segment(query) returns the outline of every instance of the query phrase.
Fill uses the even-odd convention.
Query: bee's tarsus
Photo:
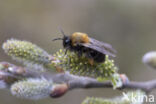
[[[68,50],[66,48],[65,53],[66,56]]]
[[[70,48],[71,47],[66,47],[65,52],[65,56],[67,53],[67,52]]]

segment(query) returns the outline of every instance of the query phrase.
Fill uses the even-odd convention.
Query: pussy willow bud
[[[145,64],[155,69],[156,69],[156,51],[152,51],[150,52],[149,52],[144,55],[142,60],[144,64]]]
[[[19,77],[15,76],[22,72],[24,71],[19,71],[18,68],[14,67],[13,65],[6,62],[0,62],[0,88],[7,88],[8,87],[15,82],[21,78],[22,77]]]
[[[0,73],[0,89],[5,88],[7,88],[12,84],[18,80],[16,77],[8,73],[1,70]]]
[[[44,98],[50,96],[51,93],[53,89],[53,82],[51,81],[49,81],[43,78],[39,79],[35,78],[37,79],[28,78],[30,79],[28,79],[14,83],[11,87],[11,91],[12,95],[14,95],[21,98],[30,99],[35,100]]]
[[[3,45],[2,48],[4,49],[5,53],[6,53],[14,59],[20,62],[22,62],[27,66],[31,67],[32,66],[36,68],[34,69],[41,69],[41,65],[42,66],[46,65],[45,66],[49,64],[51,60],[51,58],[49,54],[47,52],[36,45],[31,43],[32,42],[18,40],[14,39],[9,39],[11,40],[7,40]]]
[[[84,56],[79,57],[77,54],[78,53],[68,51],[65,55],[65,50],[62,50],[58,51],[55,55],[54,53],[54,57],[55,57],[61,61],[58,63],[53,62],[54,65],[61,67],[66,71],[70,72],[72,74],[82,76],[87,76],[91,77],[96,78],[100,81],[110,80],[112,81],[114,86],[116,86],[120,78],[120,77],[115,75],[119,74],[117,72],[117,68],[114,64],[114,61],[109,59],[110,58],[106,55],[105,61],[102,63],[97,63],[95,62],[92,66],[86,57]]]
[[[22,67],[17,66],[13,64],[6,62],[0,62],[0,70],[11,74],[14,75],[19,76],[17,75],[21,76],[25,74],[26,73],[26,69]]]

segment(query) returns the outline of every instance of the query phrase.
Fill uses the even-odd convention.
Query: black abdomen
[[[104,62],[105,60],[105,54],[104,54],[92,49],[89,49],[86,55],[90,58],[94,60],[95,61],[101,63],[99,62]]]

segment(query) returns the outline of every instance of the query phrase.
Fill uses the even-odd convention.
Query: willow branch
[[[71,75],[67,73],[65,74],[58,74],[54,76],[53,75],[53,80],[56,82],[60,82],[62,81],[68,84],[69,90],[71,90],[79,88],[87,89],[90,88],[113,88],[113,84],[112,86],[111,82],[107,81],[108,82],[99,82],[92,78],[84,77],[82,77]],[[123,86],[122,84],[121,88],[119,88],[120,90],[123,89],[140,89],[146,92],[150,92],[154,89],[156,88],[156,80],[149,80],[151,81],[139,82],[135,81],[123,82]]]
[[[84,77],[68,74],[70,73],[66,73],[54,74],[46,72],[39,73],[37,72],[32,72],[32,71],[25,68],[21,67],[5,62],[1,62],[0,78],[0,80],[5,82],[6,83],[8,87],[19,80],[21,80],[27,78],[39,78],[43,77],[49,80],[51,80],[55,83],[58,84],[55,88],[53,95],[51,93],[51,97],[59,97],[66,93],[67,92],[71,90],[77,89],[80,88],[84,89],[95,88],[113,88],[113,86],[111,82],[110,81],[104,82],[99,82],[95,79],[88,77]],[[127,77],[122,75],[121,80],[122,78],[123,84],[120,88],[118,88],[119,90],[126,89],[140,89],[144,91],[145,92],[150,92],[154,89],[156,88],[156,80],[144,81],[146,82],[129,81]],[[128,80],[125,80],[126,79]]]

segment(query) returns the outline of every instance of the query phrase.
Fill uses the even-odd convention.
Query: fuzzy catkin
[[[32,43],[27,41],[23,41],[15,39],[9,39],[11,40],[7,40],[5,43],[4,42],[2,47],[6,54],[10,56],[14,59],[18,61],[19,62],[21,62],[26,66],[33,69],[33,68],[39,70],[44,70],[44,67],[50,63],[51,62],[50,57],[50,55],[44,50],[36,45]]]
[[[44,98],[49,96],[53,89],[53,82],[51,81],[45,80],[47,79],[42,78],[38,79],[40,78],[32,79],[34,78],[30,78],[25,80],[24,80],[14,83],[11,87],[11,91],[12,95],[14,95],[18,97],[26,99],[30,99],[35,100]]]
[[[143,63],[155,69],[156,69],[156,51],[153,51],[146,53],[143,57],[142,59]]]
[[[20,60],[26,60],[35,62],[40,63],[45,63],[49,62],[48,57],[49,59],[49,54],[45,51],[39,47],[34,44],[30,43],[32,42],[18,40],[14,39],[9,39],[11,40],[8,40],[4,43],[2,47],[3,47],[4,51],[10,56],[16,58]]]
[[[82,56],[78,56],[77,53],[69,51],[65,54],[65,51],[63,50],[59,50],[61,51],[55,52],[57,53],[52,56],[56,57],[56,58],[61,61],[58,63],[54,63],[56,62],[52,63],[56,66],[62,67],[63,70],[67,71],[71,74],[77,75],[80,76],[86,76],[90,77],[95,78],[99,81],[102,81],[111,80],[113,85],[114,85],[114,88],[119,87],[123,84],[122,83],[119,76],[117,72],[118,70],[116,66],[114,65],[114,61],[110,59],[109,58],[107,54],[105,60],[103,63],[96,63],[96,62],[92,65],[89,63],[88,58],[86,58],[83,54]]]
[[[125,93],[121,96],[116,97],[116,98],[110,99],[100,98],[92,97],[88,97],[81,103],[84,104],[143,104],[145,94],[146,93],[140,90],[133,90],[135,91],[130,91],[126,93]]]

